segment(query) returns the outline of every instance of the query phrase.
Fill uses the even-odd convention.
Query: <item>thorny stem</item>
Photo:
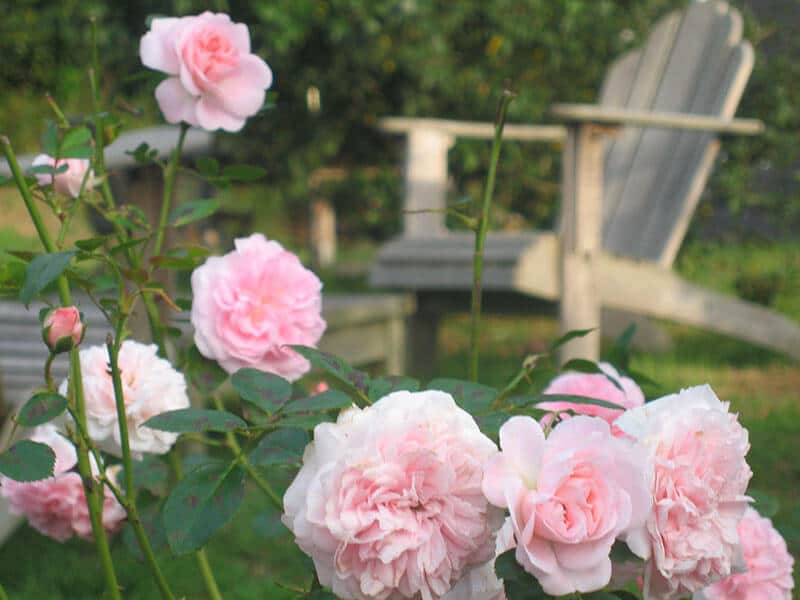
[[[508,107],[515,95],[508,90],[504,90],[497,113],[494,139],[491,152],[491,156],[481,209],[478,219],[473,260],[473,278],[471,312],[469,373],[471,381],[477,381],[479,356],[478,342],[481,307],[483,264],[485,241],[489,226],[489,213],[494,190],[497,165],[499,161],[503,130]]]
[[[97,484],[93,477],[86,443],[80,439],[77,448],[78,466],[85,491],[91,524],[99,559],[103,568],[108,593],[112,600],[122,600],[102,519],[103,499],[103,486]],[[7,136],[0,136],[0,144],[13,176],[44,249],[49,253],[56,252],[56,247],[45,226]],[[86,421],[80,360],[78,348],[73,348],[70,352],[70,361],[69,394],[79,426],[85,429]],[[62,306],[72,306],[72,300],[67,278],[62,274],[56,279]]]
[[[109,334],[106,344],[109,356],[109,362],[114,392],[123,462],[125,494],[125,508],[142,552],[162,595],[165,600],[174,600],[174,597],[156,559],[149,541],[140,521],[136,501],[136,493],[133,475],[133,464],[130,447],[121,376],[118,361],[118,356],[120,344],[120,335],[126,319],[122,318],[118,325],[115,339]]]
[[[172,201],[174,193],[174,186],[181,155],[186,135],[189,128],[188,124],[181,122],[180,129],[177,145],[171,156],[170,160],[166,168],[164,180],[164,190],[159,222],[153,249],[153,255],[158,256],[161,252],[165,236]]]
[[[226,436],[227,444],[239,461],[242,467],[279,511],[283,511],[283,504],[282,500],[269,483],[248,461],[246,457],[242,452],[241,448],[233,432],[226,432]],[[217,410],[224,410],[221,400],[217,395],[213,395],[212,399]]]

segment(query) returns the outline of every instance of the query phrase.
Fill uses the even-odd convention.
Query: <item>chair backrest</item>
[[[625,54],[611,65],[602,88],[599,101],[602,105],[635,109],[733,117],[751,72],[754,60],[752,46],[742,39],[742,17],[724,1],[692,2],[685,10],[670,13],[657,23],[643,47]],[[698,132],[630,127],[625,129],[609,144],[605,166],[603,229],[603,248],[613,253],[657,262],[666,267],[671,265],[679,249],[717,153],[718,143],[714,135]]]

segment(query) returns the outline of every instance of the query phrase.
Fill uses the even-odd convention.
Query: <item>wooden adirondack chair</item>
[[[610,66],[596,105],[555,105],[551,111],[565,126],[507,125],[505,139],[564,143],[560,232],[494,233],[487,239],[484,289],[488,292],[516,292],[560,303],[560,324],[562,331],[600,326],[601,307],[683,322],[744,339],[800,358],[800,325],[768,309],[688,283],[670,271],[715,158],[720,134],[757,134],[764,128],[759,121],[732,118],[753,67],[753,50],[742,38],[742,16],[722,1],[693,3],[684,11],[670,13],[658,22],[643,47],[621,56]],[[443,213],[417,212],[421,209],[444,209],[447,180],[447,152],[457,137],[492,138],[493,125],[429,119],[385,118],[380,124],[385,131],[407,135],[404,232],[383,246],[371,273],[371,284],[380,287],[397,287],[417,291],[420,312],[410,331],[412,356],[421,367],[432,362],[438,310],[437,294],[471,289],[473,235],[446,230]],[[568,343],[564,357],[598,358],[600,335],[595,333]]]

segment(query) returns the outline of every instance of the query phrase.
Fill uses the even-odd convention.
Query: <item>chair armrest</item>
[[[721,117],[682,113],[664,112],[615,108],[590,104],[554,104],[549,111],[552,115],[568,123],[590,123],[617,126],[634,126],[673,129],[696,130],[724,134],[758,135],[764,131],[764,124],[758,119],[730,119]]]
[[[379,120],[379,128],[385,132],[403,134],[419,130],[437,131],[455,138],[466,138],[489,139],[494,137],[495,125],[490,123],[420,118],[388,117]],[[560,142],[564,140],[566,133],[565,127],[558,125],[529,125],[505,124],[503,134],[504,140],[536,141],[541,142]]]

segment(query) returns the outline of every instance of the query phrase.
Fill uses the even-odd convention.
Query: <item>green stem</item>
[[[106,343],[109,356],[109,364],[112,378],[118,422],[125,480],[126,509],[133,529],[140,547],[163,598],[167,600],[175,599],[161,571],[139,517],[136,501],[136,493],[133,475],[133,464],[130,447],[121,376],[118,361],[118,356],[120,340],[120,332],[124,323],[124,319],[118,327],[116,339],[112,339],[110,333]]]
[[[489,214],[495,183],[497,165],[499,161],[503,130],[508,107],[514,96],[510,91],[505,90],[499,104],[494,137],[489,168],[476,234],[473,261],[473,278],[471,312],[469,373],[471,381],[477,381],[479,356],[478,342],[481,307],[483,264],[485,241],[489,226]]]
[[[196,561],[201,572],[209,598],[212,600],[222,600],[222,596],[218,587],[205,550],[201,548],[195,554]]]
[[[241,447],[233,432],[226,432],[226,436],[227,444],[236,456],[242,467],[253,480],[259,488],[275,506],[279,511],[283,511],[283,505],[281,497],[275,491],[266,479],[248,462],[246,457],[242,452]],[[212,399],[215,406],[218,410],[225,410],[222,402],[217,395],[213,395]]]
[[[104,498],[103,484],[96,481],[93,476],[86,441],[79,435],[78,444],[78,467],[83,483],[94,537],[98,553],[105,577],[107,590],[113,600],[121,600],[121,595],[102,518]],[[75,413],[78,418],[78,427],[85,430],[86,426],[85,408],[83,392],[82,376],[78,348],[73,348],[70,352],[70,375],[69,380],[75,407]]]
[[[163,198],[157,231],[153,249],[153,255],[158,256],[161,252],[166,232],[171,205],[174,193],[174,187],[182,150],[189,125],[182,122],[176,147],[172,154],[165,173]]]
[[[44,368],[44,375],[46,386],[49,391],[54,391],[55,389],[51,370],[53,362],[57,354],[50,352],[46,361]]]
[[[8,596],[5,591],[1,583],[0,585],[0,600],[8,600]]]
[[[87,447],[84,442],[79,441],[77,449],[79,471],[84,487],[95,543],[104,574],[108,593],[112,600],[122,600],[105,531],[102,520],[103,496],[103,486],[96,483],[93,477]],[[0,144],[16,183],[44,249],[49,253],[56,252],[56,247],[45,226],[9,141],[5,136],[0,136]],[[85,408],[83,400],[83,390],[81,368],[78,349],[74,347],[70,352],[70,396],[73,400],[79,425],[85,429]],[[62,274],[57,280],[60,299],[63,306],[72,306],[72,300],[67,278]]]

